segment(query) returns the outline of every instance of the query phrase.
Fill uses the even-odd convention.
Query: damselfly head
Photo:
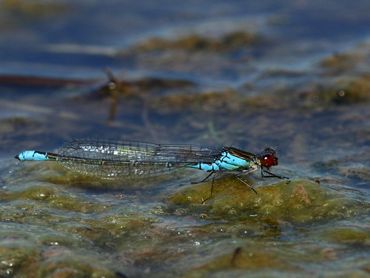
[[[257,156],[260,161],[260,163],[261,167],[270,168],[270,167],[278,165],[278,157],[276,156],[276,152],[274,149],[270,148],[266,148],[263,152],[257,155]]]

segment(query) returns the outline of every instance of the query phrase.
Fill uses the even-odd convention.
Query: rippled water
[[[370,219],[369,215],[370,147],[370,57],[368,1],[328,1],[318,4],[307,1],[261,1],[250,3],[243,1],[142,1],[135,3],[128,1],[4,1],[0,6],[0,277],[109,277],[156,276],[161,277],[246,276],[260,277],[291,276],[339,276],[368,277],[370,270]],[[252,175],[248,181],[256,186],[258,195],[229,175],[216,179],[212,198],[203,202],[209,195],[211,183],[191,184],[205,176],[198,171],[178,172],[146,179],[108,179],[79,174],[52,163],[19,163],[13,157],[23,149],[53,151],[72,138],[91,138],[130,139],[157,142],[236,146],[257,153],[267,146],[277,148],[280,165],[273,171],[291,177],[289,182]]]

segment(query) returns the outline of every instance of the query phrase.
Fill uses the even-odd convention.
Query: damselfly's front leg
[[[242,175],[251,173],[257,170],[259,168],[256,165],[254,166],[249,169],[243,170],[242,173],[235,175],[236,178],[241,182],[246,185],[252,190],[253,190],[253,192],[257,194],[257,192],[253,186],[248,183],[241,177]]]
[[[240,175],[249,174],[256,171],[258,168],[258,166],[256,165],[254,165],[248,169],[242,170],[241,174],[238,175]]]
[[[236,178],[241,182],[246,185],[256,194],[257,194],[257,192],[254,187],[241,178],[241,176],[239,175],[235,175]]]
[[[287,179],[289,180],[291,178],[283,176],[279,175],[277,175],[265,169],[264,170],[261,166],[261,176],[264,178],[272,178]],[[266,174],[267,172],[267,176]]]

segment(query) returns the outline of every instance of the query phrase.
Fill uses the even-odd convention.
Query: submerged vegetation
[[[160,38],[151,38],[135,46],[131,51],[138,52],[160,51],[181,50],[193,52],[193,51],[218,52],[225,52],[239,49],[243,49],[249,46],[252,46],[260,44],[264,41],[259,35],[243,31],[238,31],[234,32],[228,33],[218,38],[214,38],[206,37],[201,35],[193,34],[179,38],[175,40]]]

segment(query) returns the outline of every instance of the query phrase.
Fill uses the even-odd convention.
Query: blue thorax
[[[212,163],[204,163],[200,162],[194,165],[189,166],[190,168],[199,169],[205,171],[229,171],[243,169],[247,168],[251,166],[252,161],[247,160],[232,154],[231,153],[227,151],[223,151],[218,159],[216,160]]]

